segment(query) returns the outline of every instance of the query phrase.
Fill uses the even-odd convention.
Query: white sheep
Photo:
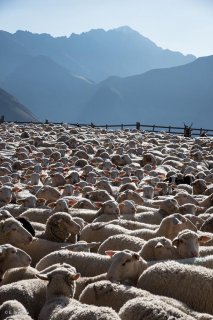
[[[101,202],[105,202],[109,200],[114,200],[114,199],[106,190],[98,189],[100,190],[96,190],[88,192],[88,193],[84,196],[88,199],[92,201]]]
[[[121,250],[128,249],[136,252],[140,250],[145,243],[145,240],[141,239],[137,237],[132,236],[125,234],[120,234],[112,236],[108,237],[105,241],[103,241],[99,247],[97,252],[101,254],[104,254],[106,250]]]
[[[18,246],[22,244],[27,244],[31,243],[33,239],[31,234],[24,228],[20,222],[13,218],[7,218],[7,219],[0,222],[0,244],[2,244],[9,243],[15,246]]]
[[[182,230],[186,229],[190,229],[194,231],[197,231],[197,229],[188,219],[181,215],[177,213],[176,214],[172,214],[164,218],[161,222],[159,226],[156,230],[145,229],[137,230],[129,232],[130,235],[136,236],[146,240],[156,237],[160,236],[164,236],[170,239],[172,239]]]
[[[93,276],[107,272],[108,269],[111,263],[111,259],[107,256],[104,256],[100,254],[95,253],[83,252],[72,252],[68,250],[61,250],[52,252],[47,255],[40,260],[36,265],[36,269],[40,271],[56,263],[67,263],[75,267],[77,271],[81,273],[81,275],[86,277]]]
[[[80,274],[76,272],[75,268],[72,267],[68,268],[64,268],[63,265],[44,275],[42,274],[36,275],[41,279],[46,280],[50,283],[47,287],[46,298],[46,302],[40,312],[38,319],[39,320],[53,319],[58,320],[68,318],[88,319],[91,317],[99,318],[105,320],[115,320],[119,319],[118,315],[110,308],[100,308],[93,306],[88,308],[88,306],[82,304],[76,300],[72,299],[74,295],[75,289],[75,281],[79,278]]]
[[[109,200],[103,203],[100,203],[100,208],[97,212],[95,216],[93,221],[95,222],[104,221],[108,221],[112,220],[117,219],[120,214],[120,211],[118,203],[114,200]],[[96,205],[97,207],[97,202]]]
[[[188,320],[192,320],[195,318],[187,314],[171,305],[170,305],[155,297],[151,298],[152,297],[145,297],[141,298],[139,297],[131,300],[125,303],[119,311],[119,315],[122,320],[138,320],[142,319],[147,320],[153,319],[151,320],[172,319]]]
[[[1,281],[2,277],[6,271],[12,268],[19,267],[26,267],[30,265],[31,261],[31,259],[29,255],[22,250],[13,246],[9,244],[5,244],[0,246],[0,279]]]
[[[59,191],[55,188],[47,185],[40,188],[36,193],[36,197],[38,198],[42,198],[46,200],[46,203],[50,203],[54,202],[59,199],[61,195]]]
[[[172,297],[185,303],[190,307],[195,310],[201,312],[213,314],[212,297],[212,283],[213,271],[207,268],[199,266],[181,264],[173,261],[169,261],[162,263],[158,263],[152,266],[145,270],[139,279],[137,285],[138,287],[156,294]]]
[[[129,234],[130,231],[118,225],[110,224],[112,223],[106,224],[102,224],[104,223],[96,222],[98,223],[94,223],[86,225],[82,230],[80,236],[80,240],[84,240],[88,242],[97,241],[103,242],[105,240],[110,236],[120,234]]]
[[[91,305],[104,306],[111,306],[115,311],[119,312],[119,311],[125,303],[134,298],[139,297],[146,299],[154,300],[158,300],[165,302],[174,307],[194,317],[194,319],[205,320],[210,320],[211,316],[204,314],[200,314],[191,309],[183,303],[172,298],[154,295],[144,290],[131,286],[123,285],[104,280],[103,281],[99,281],[95,283],[89,284],[83,291],[79,299],[82,303],[86,303]]]
[[[27,267],[19,267],[8,269],[4,274],[3,278],[1,282],[1,286],[7,284],[14,282],[15,282],[26,279],[36,279],[36,274],[39,272],[36,269],[29,266]]]
[[[15,299],[21,303],[26,309],[29,313],[30,315],[33,319],[37,319],[40,311],[42,307],[45,302],[45,296],[46,286],[44,282],[44,281],[37,279],[32,279],[28,280],[25,280],[19,281],[16,283],[7,284],[0,287],[0,305],[9,300],[11,300]]]
[[[37,237],[41,239],[45,239],[50,241],[61,242],[66,242],[66,241],[70,235],[71,234],[76,235],[80,233],[81,228],[72,218],[68,213],[64,212],[59,212],[52,214],[48,219],[46,223],[46,227],[44,232],[37,234]]]
[[[7,300],[9,301],[5,301],[0,307],[0,319],[5,319],[5,320],[9,319],[22,320],[32,320],[32,319],[29,315],[26,309],[21,303],[16,300]]]

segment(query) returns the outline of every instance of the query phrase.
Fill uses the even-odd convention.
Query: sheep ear
[[[173,238],[172,245],[177,247],[179,245],[180,241],[178,238],[175,238],[174,240]]]
[[[102,208],[103,207],[103,203],[99,202],[96,202],[94,203],[97,208]]]
[[[49,280],[47,275],[43,274],[36,274],[36,277],[42,280],[48,281]]]
[[[106,250],[108,251],[105,251],[105,254],[111,257],[116,253],[118,252],[116,251],[110,250]]]
[[[50,203],[47,205],[49,208],[54,208],[56,205],[56,203],[54,202]]]
[[[199,236],[198,241],[200,243],[205,243],[213,239],[212,238],[212,237],[205,235],[201,235],[203,236]]]
[[[162,248],[163,246],[164,245],[160,242],[158,242],[155,247],[156,248]]]
[[[18,192],[22,191],[22,189],[18,187],[13,187],[12,190],[14,192]]]
[[[77,273],[73,275],[70,275],[70,279],[74,281],[75,280],[76,280],[81,277],[81,274],[79,273]]]
[[[132,256],[135,260],[139,260],[140,259],[140,255],[138,253],[134,253]]]
[[[73,205],[77,203],[78,201],[75,199],[71,199],[68,201],[69,205]]]

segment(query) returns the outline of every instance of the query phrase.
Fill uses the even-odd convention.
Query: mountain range
[[[183,122],[205,127],[211,127],[213,92],[212,88],[213,78],[213,56],[196,59],[193,55],[185,55],[160,48],[151,41],[128,27],[122,27],[117,29],[106,31],[100,29],[87,32],[80,35],[73,34],[69,37],[61,37],[55,38],[47,34],[34,34],[24,31],[17,31],[14,35],[0,30],[0,87],[12,94],[24,105],[28,107],[39,119],[59,122],[88,123],[92,122],[101,124],[110,123],[133,123],[137,121],[148,124],[178,125],[183,126]]]

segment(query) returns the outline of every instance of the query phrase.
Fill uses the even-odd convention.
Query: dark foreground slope
[[[6,121],[38,121],[38,120],[25,106],[20,103],[11,95],[5,91],[1,89],[0,90],[0,116],[4,116]]]

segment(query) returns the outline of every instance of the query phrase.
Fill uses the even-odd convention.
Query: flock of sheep
[[[110,130],[86,127],[72,127],[68,125],[1,123],[0,128],[0,320],[25,320],[29,319],[40,320],[148,320],[197,319],[204,320],[213,319],[213,139],[208,137],[191,138],[163,132],[142,132],[138,130]]]

